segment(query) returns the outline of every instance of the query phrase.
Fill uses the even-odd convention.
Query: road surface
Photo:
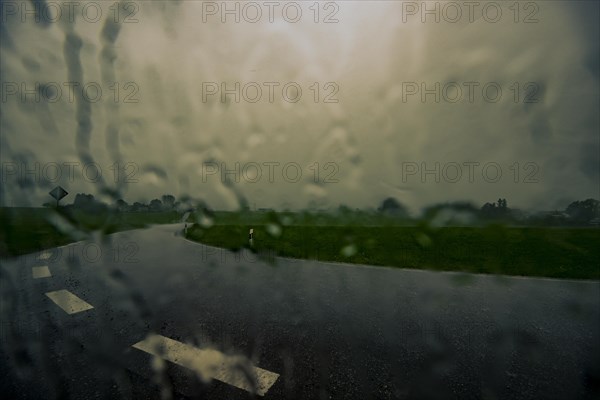
[[[125,232],[3,261],[1,272],[1,391],[3,398],[28,399],[182,398],[251,399],[558,399],[597,398],[600,392],[600,283],[596,281],[564,281],[545,279],[515,278],[324,263],[304,260],[272,259],[247,252],[235,253],[191,242],[181,237],[182,223]]]

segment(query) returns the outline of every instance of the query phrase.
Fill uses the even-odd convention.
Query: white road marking
[[[49,259],[52,255],[52,254],[48,252],[44,252],[38,256],[38,260],[44,260]]]
[[[278,374],[254,366],[245,357],[227,355],[213,349],[201,349],[160,335],[150,334],[142,341],[136,343],[132,347],[187,368],[197,373],[201,379],[208,381],[215,379],[250,392],[254,392],[263,397],[278,378]],[[250,382],[250,378],[254,381],[254,385]]]
[[[78,297],[67,290],[60,290],[51,292],[47,292],[46,295],[48,297],[68,314],[72,314],[95,308],[93,306]]]
[[[45,278],[51,277],[52,275],[48,267],[49,266],[40,266],[36,267],[32,267],[32,274],[34,279]]]

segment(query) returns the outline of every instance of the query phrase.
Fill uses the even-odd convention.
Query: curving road
[[[58,398],[91,399],[117,398],[304,399],[540,399],[596,398],[600,393],[600,282],[501,277],[334,264],[301,260],[259,258],[249,252],[235,253],[190,242],[180,236],[181,224],[125,232],[1,262],[1,397],[25,399]]]

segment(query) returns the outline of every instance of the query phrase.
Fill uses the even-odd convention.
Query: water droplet
[[[267,232],[272,236],[274,237],[278,237],[281,235],[282,231],[281,227],[279,225],[275,224],[268,224],[266,227]]]
[[[341,249],[341,254],[346,257],[351,257],[357,253],[357,249],[356,245],[352,244],[346,246]]]

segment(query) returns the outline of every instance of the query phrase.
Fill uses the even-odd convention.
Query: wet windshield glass
[[[275,399],[594,398],[600,394],[600,273],[599,4],[591,1],[95,1],[3,0],[0,4],[0,258],[0,392],[6,399],[240,399],[261,397]]]

